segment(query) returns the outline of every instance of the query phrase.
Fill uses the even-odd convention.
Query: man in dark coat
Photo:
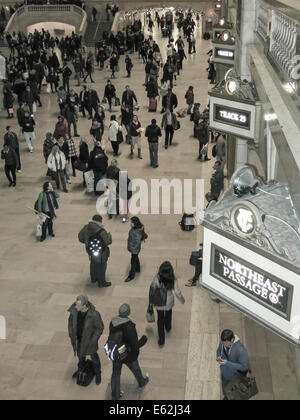
[[[95,215],[92,220],[86,225],[82,228],[78,235],[78,238],[80,242],[85,244],[86,250],[89,255],[89,243],[91,239],[98,238],[101,240],[103,247],[100,253],[100,255],[96,260],[92,255],[90,258],[90,274],[92,283],[98,283],[98,287],[106,287],[111,286],[111,282],[106,282],[105,275],[107,267],[107,262],[110,255],[109,245],[112,243],[112,239],[111,234],[107,232],[104,228],[102,224],[102,216],[98,215]]]
[[[19,147],[19,142],[17,134],[14,132],[13,131],[11,126],[7,126],[6,129],[7,131],[5,135],[4,136],[4,145],[6,145],[12,148],[16,152],[18,159],[18,161],[17,172],[21,173],[21,165]]]
[[[174,134],[174,131],[177,127],[178,122],[177,121],[176,115],[167,108],[166,112],[163,116],[161,126],[165,131],[165,148],[166,150],[170,144],[171,146],[173,138]]]
[[[97,188],[98,184],[99,181],[103,178],[106,173],[107,168],[108,164],[108,159],[104,151],[101,146],[101,142],[96,140],[94,149],[90,152],[89,170],[92,169],[94,173],[94,193],[99,196],[103,194],[104,190]]]
[[[151,124],[152,125],[147,126],[145,134],[145,137],[147,137],[149,146],[150,159],[150,163],[153,169],[158,167],[158,143],[159,137],[163,136],[162,135],[160,127],[156,124],[156,119],[152,119]]]
[[[101,363],[97,352],[98,350],[98,342],[104,330],[104,325],[100,313],[95,309],[94,305],[90,303],[87,296],[78,296],[75,303],[70,307],[68,311],[70,314],[68,322],[68,331],[72,346],[74,350],[74,354],[79,357],[78,370],[86,358],[86,356],[90,355],[93,363],[96,379],[96,385],[100,385],[101,381]],[[78,371],[74,373],[73,378],[77,378]]]
[[[6,145],[1,152],[1,157],[5,162],[5,166],[4,168],[6,176],[9,182],[9,187],[13,186],[14,188],[16,185],[16,169],[18,165],[18,158],[13,148],[10,147]],[[12,175],[12,179],[10,175],[10,173]]]
[[[215,171],[210,179],[211,191],[212,196],[213,196],[217,201],[221,192],[224,187],[224,174],[222,168],[222,164],[220,161],[216,161],[213,167]]]
[[[128,107],[132,112],[134,107],[133,101],[135,101],[137,105],[138,102],[135,93],[131,90],[129,85],[127,85],[125,89],[127,89],[123,92],[122,99],[122,105],[124,105]]]
[[[120,385],[120,378],[123,364],[125,364],[131,371],[135,377],[140,388],[145,387],[149,381],[149,375],[143,376],[141,369],[138,362],[139,350],[147,341],[147,337],[143,335],[139,341],[135,325],[129,318],[130,312],[130,306],[127,304],[122,304],[119,309],[119,316],[112,318],[109,329],[111,334],[121,330],[123,341],[128,351],[127,357],[121,362],[113,361],[113,370],[111,380],[112,400],[119,400],[121,396]]]
[[[104,98],[106,98],[108,102],[109,106],[109,112],[113,111],[112,110],[112,98],[116,97],[116,90],[114,85],[112,85],[110,79],[109,81],[108,79],[107,84],[105,87],[104,94]]]
[[[87,109],[90,115],[89,114],[89,119],[92,119],[92,110],[94,109],[95,112],[97,112],[98,106],[100,103],[100,101],[97,92],[94,90],[89,86],[88,86],[86,91],[84,92],[83,96],[83,100],[85,108]]]

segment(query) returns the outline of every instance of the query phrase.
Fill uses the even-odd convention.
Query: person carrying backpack
[[[123,303],[119,309],[119,315],[113,318],[109,327],[109,335],[108,340],[104,348],[107,355],[113,363],[113,367],[111,380],[112,400],[118,400],[121,398],[120,383],[121,372],[124,363],[129,368],[135,377],[140,388],[145,387],[149,381],[149,377],[147,373],[144,377],[138,362],[139,350],[147,342],[147,338],[144,334],[138,341],[138,337],[135,324],[131,320],[129,316],[131,312],[129,304]],[[121,348],[120,352],[117,350]]]
[[[173,268],[170,262],[168,261],[162,263],[160,267],[157,275],[151,283],[149,294],[149,305],[148,312],[153,314],[153,306],[156,308],[158,317],[157,323],[158,329],[158,334],[159,338],[158,343],[159,347],[163,347],[165,343],[165,330],[170,333],[172,326],[172,309],[175,303],[174,298],[173,291],[182,304],[184,304],[185,300],[181,293],[178,283],[178,280],[175,276]]]
[[[74,354],[78,356],[79,361],[78,366],[78,370],[73,374],[73,378],[77,378],[79,372],[86,359],[86,356],[91,356],[92,361],[96,378],[95,381],[97,386],[101,384],[101,364],[99,356],[97,352],[98,350],[98,342],[104,330],[104,325],[100,313],[95,308],[93,304],[89,302],[88,297],[82,295],[77,297],[76,302],[67,310],[70,314],[68,322],[68,331],[72,346],[74,350]]]
[[[135,216],[131,218],[131,228],[129,232],[128,241],[128,250],[131,254],[131,267],[130,272],[128,276],[125,280],[126,283],[134,279],[136,272],[140,274],[140,267],[139,254],[141,250],[141,244],[143,240],[147,239],[148,235],[144,232],[144,226],[141,222],[138,217]]]
[[[90,259],[90,274],[92,283],[98,283],[98,288],[111,286],[111,282],[106,281],[105,277],[107,266],[107,262],[110,255],[110,251],[108,246],[112,243],[112,239],[111,234],[104,229],[102,222],[102,216],[97,214],[93,216],[92,220],[82,228],[78,235],[78,238],[80,242],[85,244],[86,250]]]

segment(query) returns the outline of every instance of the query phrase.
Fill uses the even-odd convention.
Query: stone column
[[[248,163],[248,149],[247,140],[236,137],[236,147],[235,166],[235,170]]]
[[[256,0],[242,0],[241,5],[242,9],[241,12],[241,16],[240,35],[238,40],[237,38],[237,57],[236,66],[239,74],[242,80],[245,79],[251,81],[251,74],[250,70],[248,66],[247,57],[247,45],[254,43],[255,38],[256,16]]]

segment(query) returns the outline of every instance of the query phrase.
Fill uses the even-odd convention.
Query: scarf
[[[55,211],[54,208],[57,209],[58,209],[58,204],[54,193],[50,191],[51,192],[45,192],[47,200],[47,202],[49,210],[51,217],[52,218],[56,217]],[[54,202],[54,206],[53,208],[53,204]],[[51,193],[51,197],[50,195]],[[52,200],[51,198],[52,196]],[[53,203],[52,201],[53,199]]]

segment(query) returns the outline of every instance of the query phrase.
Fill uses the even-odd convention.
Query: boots
[[[138,157],[139,159],[143,159],[141,155],[141,149],[138,149]]]
[[[133,152],[133,148],[131,147],[130,157],[133,158],[134,153]]]

